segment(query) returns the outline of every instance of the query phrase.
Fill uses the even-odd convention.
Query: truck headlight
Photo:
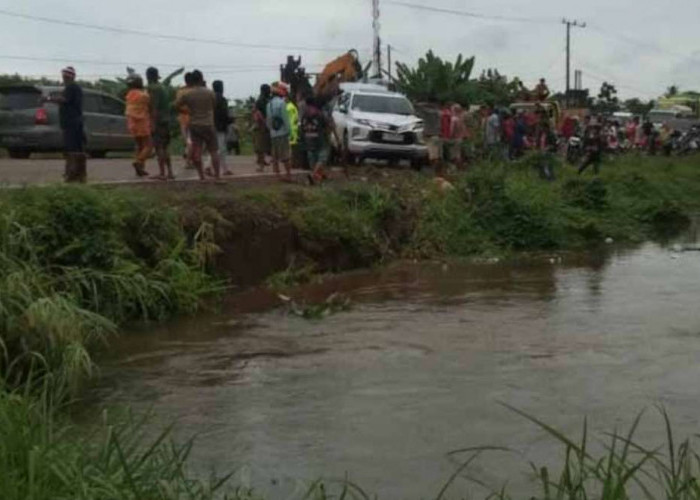
[[[370,131],[366,128],[360,127],[353,127],[351,130],[351,135],[354,140],[362,140],[367,139],[368,136]]]

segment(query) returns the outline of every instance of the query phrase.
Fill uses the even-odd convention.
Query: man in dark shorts
[[[160,78],[158,69],[154,67],[149,67],[146,71],[146,75],[148,83],[148,92],[150,96],[152,125],[152,139],[156,153],[160,172],[156,178],[160,180],[174,179],[171,158],[169,153],[170,135],[170,103],[167,92],[161,83],[159,83]]]
[[[215,179],[220,179],[220,161],[216,133],[214,123],[214,114],[216,99],[214,92],[206,88],[203,75],[199,70],[194,70],[192,74],[193,87],[189,92],[178,97],[174,106],[179,110],[185,108],[189,109],[190,119],[189,130],[192,143],[192,159],[201,180],[205,180],[205,176],[202,163],[202,154],[204,147],[210,153]]]
[[[583,173],[590,165],[593,165],[595,174],[598,175],[600,170],[600,165],[602,161],[606,143],[605,139],[602,134],[602,127],[600,123],[597,123],[589,127],[584,138],[584,146],[586,150],[586,154],[578,170],[579,175]]]
[[[46,100],[57,103],[59,107],[59,117],[60,125],[63,135],[65,162],[65,168],[64,177],[66,182],[86,182],[86,158],[84,150],[85,142],[83,119],[83,93],[81,88],[75,81],[77,71],[70,65],[62,70],[62,76],[64,87],[62,94],[50,97]]]

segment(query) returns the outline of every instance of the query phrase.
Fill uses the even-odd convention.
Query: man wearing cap
[[[272,91],[273,97],[267,105],[267,126],[270,131],[273,168],[275,174],[280,175],[279,165],[280,161],[284,165],[287,178],[291,178],[290,159],[290,135],[291,129],[289,117],[285,100],[282,98],[286,90],[277,83],[272,86]]]
[[[152,123],[152,141],[155,148],[157,158],[160,172],[157,178],[160,180],[174,179],[171,158],[168,150],[170,142],[170,103],[167,92],[161,83],[158,69],[154,67],[149,67],[146,71],[146,75],[148,83],[147,89],[150,97],[150,112]]]
[[[59,121],[63,134],[65,161],[65,170],[64,177],[66,182],[86,182],[86,159],[84,151],[85,139],[83,121],[83,110],[82,106],[83,94],[81,87],[75,82],[76,72],[72,65],[62,69],[62,78],[64,85],[63,93],[58,96],[51,97],[47,99],[59,105]]]

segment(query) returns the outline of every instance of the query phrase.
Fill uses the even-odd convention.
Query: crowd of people
[[[165,181],[175,179],[169,149],[172,132],[171,116],[176,115],[181,136],[184,140],[186,162],[196,170],[201,180],[214,179],[234,175],[227,162],[227,137],[234,120],[229,110],[228,100],[224,96],[224,82],[214,81],[209,90],[201,71],[195,70],[184,74],[185,85],[177,90],[174,100],[161,82],[158,69],[150,66],[146,71],[146,83],[137,73],[130,73],[126,80],[125,111],[128,130],[135,143],[135,156],[132,164],[137,177],[148,177],[147,162],[155,154],[160,172],[150,178]],[[327,178],[326,167],[331,149],[330,135],[335,133],[332,116],[313,96],[297,103],[291,99],[289,86],[281,81],[271,84],[262,85],[260,94],[255,104],[251,119],[258,172],[263,172],[271,163],[274,174],[281,177],[284,168],[284,179],[290,180],[292,168],[307,163],[313,168],[309,178],[312,183],[319,183]],[[61,127],[63,132],[66,162],[65,177],[68,182],[86,182],[85,136],[82,105],[82,89],[76,82],[76,71],[72,66],[62,70],[64,89],[63,94],[50,98],[59,105]],[[210,158],[208,167],[204,165],[205,154]]]
[[[554,180],[554,156],[559,154],[578,166],[579,174],[591,167],[597,175],[604,154],[640,149],[654,155],[660,150],[669,153],[673,131],[666,125],[658,132],[651,122],[635,118],[624,124],[602,116],[587,116],[566,115],[560,119],[545,103],[550,91],[542,78],[533,92],[526,92],[531,105],[515,110],[488,105],[471,112],[456,103],[446,103],[437,111],[424,114],[424,131],[430,162],[440,177],[448,164],[463,170],[476,160],[506,161],[520,159],[526,152],[537,151],[537,165],[543,178]],[[135,144],[134,170],[139,177],[148,176],[146,162],[155,154],[159,170],[152,178],[164,181],[174,178],[169,148],[171,139],[171,117],[175,112],[185,144],[185,156],[189,165],[196,169],[201,180],[233,175],[227,163],[227,135],[233,121],[221,81],[214,81],[210,91],[200,70],[184,74],[185,85],[178,89],[174,101],[160,80],[158,69],[150,66],[146,72],[146,83],[134,72],[127,77],[126,110],[127,125]],[[327,179],[326,167],[331,153],[332,135],[336,145],[340,146],[331,112],[313,97],[294,101],[287,83],[263,84],[252,111],[251,126],[258,173],[271,166],[275,175],[290,179],[292,169],[307,165],[313,170],[308,179],[313,185]],[[84,182],[86,177],[82,107],[82,91],[75,81],[75,68],[67,67],[62,72],[65,90],[61,96],[51,98],[60,105],[60,122],[63,130],[66,156],[66,180]],[[204,167],[203,157],[207,152],[210,166]]]
[[[308,179],[313,184],[320,183],[327,178],[326,168],[331,154],[331,137],[336,135],[336,144],[342,144],[337,139],[336,131],[331,112],[316,97],[299,98],[296,103],[291,97],[289,86],[283,82],[277,82],[271,85],[263,84],[253,110],[253,138],[258,172],[263,172],[268,165],[267,159],[271,158],[274,174],[280,174],[279,164],[284,166],[288,178],[291,174],[291,169],[307,165],[313,170]]]
[[[537,88],[534,105],[516,110],[488,105],[471,112],[466,111],[461,105],[448,102],[443,104],[439,112],[423,113],[427,141],[431,163],[441,176],[448,164],[454,165],[459,169],[466,169],[471,162],[486,160],[499,162],[517,160],[529,152],[535,152],[540,173],[549,180],[554,180],[553,166],[555,155],[559,155],[578,167],[578,171],[582,174],[591,166],[597,175],[604,154],[617,154],[629,151],[639,151],[654,155],[661,151],[670,155],[674,131],[666,124],[659,130],[648,120],[642,121],[638,116],[623,124],[613,118],[588,114],[582,117],[575,115],[556,116],[556,110],[544,104],[548,92],[543,78]]]

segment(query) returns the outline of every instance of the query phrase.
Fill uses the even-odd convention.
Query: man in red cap
[[[83,116],[83,93],[81,88],[76,82],[76,71],[71,65],[62,70],[62,77],[65,89],[61,95],[49,98],[50,101],[55,102],[59,105],[59,111],[60,125],[63,133],[64,149],[66,163],[64,177],[67,182],[86,182],[86,157],[84,151],[85,140]]]

